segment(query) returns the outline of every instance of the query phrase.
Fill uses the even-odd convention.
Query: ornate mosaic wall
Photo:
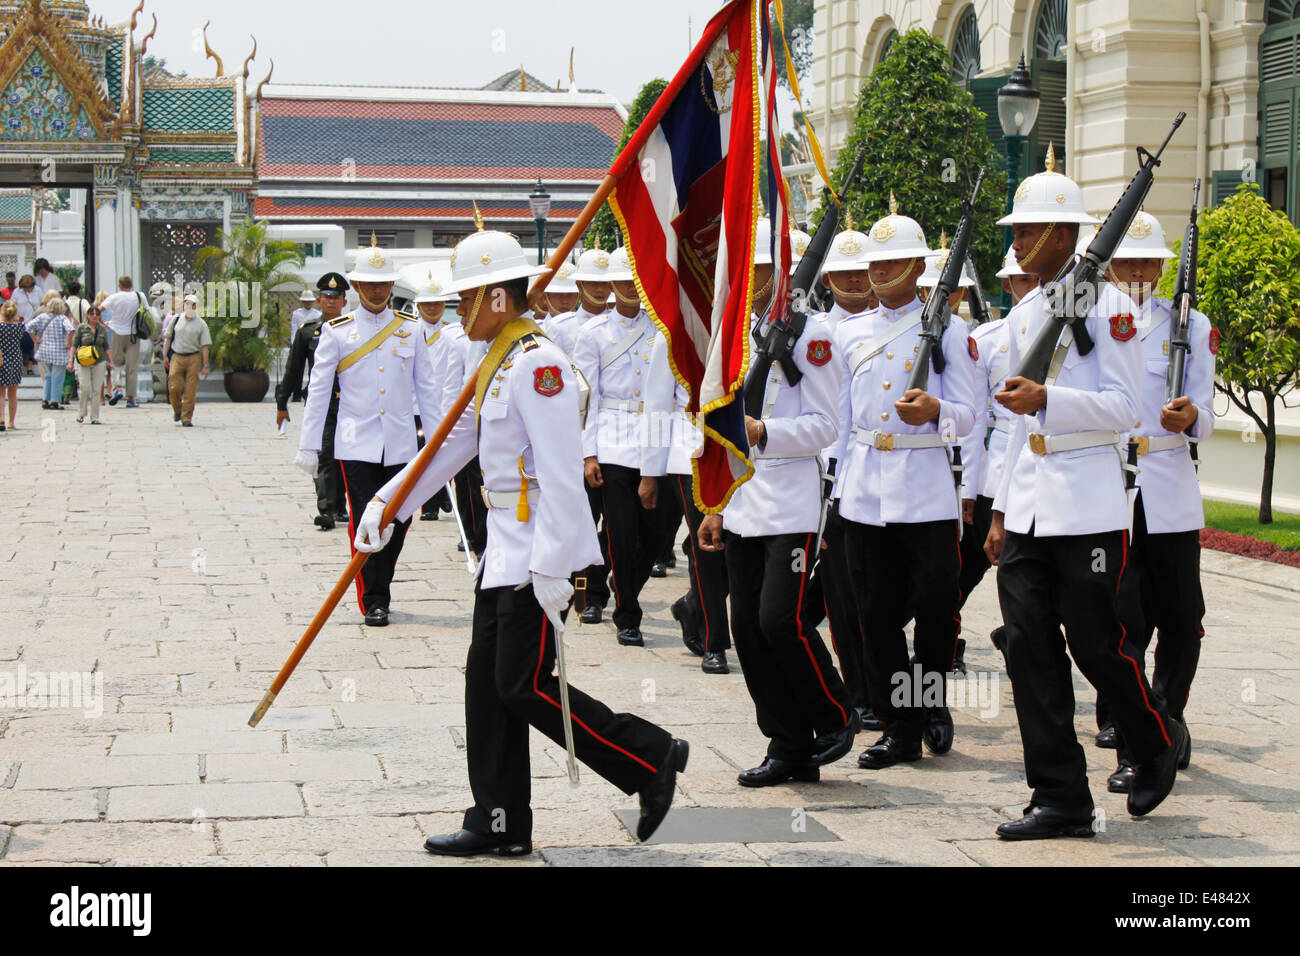
[[[32,52],[0,96],[0,138],[20,140],[57,140],[74,139],[89,140],[95,137],[95,131],[84,109],[77,109],[74,115],[75,100],[60,82],[56,73],[39,52]]]

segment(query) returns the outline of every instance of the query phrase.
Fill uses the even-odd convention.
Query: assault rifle
[[[1182,247],[1177,279],[1173,297],[1169,342],[1169,363],[1166,382],[1165,399],[1166,404],[1183,395],[1186,360],[1190,350],[1189,334],[1190,314],[1195,305],[1196,289],[1197,254],[1199,242],[1199,227],[1197,221],[1197,208],[1199,199],[1200,179],[1196,178],[1193,185],[1193,203]]]
[[[803,375],[794,361],[795,345],[803,332],[813,305],[811,294],[819,278],[833,239],[839,230],[841,203],[833,200],[828,189],[824,194],[826,212],[813,235],[807,249],[792,278],[789,302],[774,303],[772,308],[781,308],[785,313],[769,324],[766,333],[758,340],[743,389],[745,414],[756,419],[761,417],[768,376],[774,363],[780,364],[789,384],[796,385]],[[845,196],[860,172],[867,152],[864,147],[858,154],[838,193]]]
[[[1137,147],[1140,163],[1139,169],[1107,217],[1081,258],[1071,256],[1048,287],[1059,291],[1049,297],[1049,316],[1025,354],[1020,366],[1013,374],[1041,384],[1045,383],[1062,334],[1067,327],[1073,329],[1073,340],[1081,356],[1089,354],[1095,345],[1084,324],[1089,307],[1095,301],[1103,271],[1142,205],[1153,181],[1155,167],[1160,165],[1160,157],[1185,117],[1181,110],[1174,119],[1171,129],[1156,153],[1152,154],[1143,147]]]

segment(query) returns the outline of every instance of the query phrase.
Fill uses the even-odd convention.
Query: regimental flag
[[[703,450],[693,463],[695,503],[706,513],[720,512],[737,486],[753,474],[739,396],[749,361],[749,331],[753,294],[754,233],[757,219],[763,80],[770,79],[764,65],[769,0],[731,0],[711,19],[694,50],[610,168],[617,182],[609,202],[622,230],[641,297],[652,319],[667,337],[674,374],[691,395],[690,406],[705,437]],[[783,208],[780,233],[787,247],[783,257],[786,274],[790,262]],[[774,164],[774,175],[781,180],[779,164]],[[765,111],[772,113],[771,95]]]

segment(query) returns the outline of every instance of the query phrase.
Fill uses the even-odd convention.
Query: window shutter
[[[1040,109],[1035,126],[1030,138],[1027,175],[1042,171],[1049,143],[1053,144],[1058,171],[1065,172],[1066,130],[1066,65],[1064,61],[1035,58],[1031,66],[1032,83],[1041,93]]]

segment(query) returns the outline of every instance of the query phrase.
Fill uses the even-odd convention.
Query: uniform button
[[[384,409],[380,409],[380,414],[383,415],[385,414],[385,410]]]
[[[883,389],[887,391],[891,389],[891,384],[888,380],[883,383]]]
[[[1022,326],[1021,330],[1021,334],[1025,334],[1027,330],[1027,326]]]
[[[1008,350],[1008,345],[1004,344],[1000,346],[1000,351],[1004,352]]]
[[[641,370],[637,368],[636,372],[637,376],[641,374]]]
[[[907,360],[905,363],[905,371],[911,371],[913,367],[913,364],[911,360]]]
[[[380,390],[380,394],[384,394],[386,393],[386,389],[382,388]]]
[[[881,421],[888,421],[890,417],[889,413],[885,412],[881,414]]]
[[[886,352],[886,359],[891,361],[894,357],[894,353],[890,352]]]
[[[378,369],[379,372],[383,372],[385,367],[381,366]]]
[[[635,396],[633,397],[639,397],[641,396],[641,392],[639,390],[635,392]]]

